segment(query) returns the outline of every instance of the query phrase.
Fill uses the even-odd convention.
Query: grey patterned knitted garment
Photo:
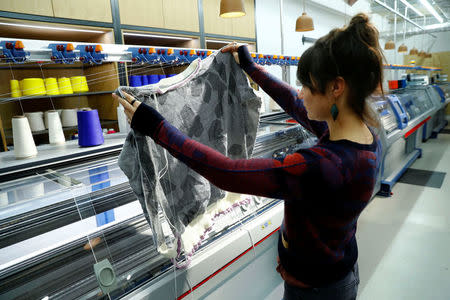
[[[233,159],[251,158],[257,131],[261,101],[254,93],[245,75],[230,53],[222,53],[218,51],[200,62],[193,68],[194,64],[181,75],[171,78],[165,82],[180,81],[176,84],[164,85],[164,80],[159,84],[143,86],[138,88],[120,86],[116,93],[127,92],[139,100],[157,109],[171,124],[190,137],[212,148]],[[166,218],[170,223],[171,230],[175,237],[179,237],[189,223],[197,216],[205,212],[207,206],[224,197],[226,193],[210,183],[204,178],[170,155],[150,138],[132,130],[128,135],[119,158],[119,166],[129,179],[131,187],[141,204],[146,218],[151,226],[155,240],[158,246],[158,251],[172,257],[173,251],[168,255],[161,224],[161,217]]]

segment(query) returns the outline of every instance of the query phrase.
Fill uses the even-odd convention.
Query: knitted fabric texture
[[[166,86],[162,89],[160,84],[150,85],[136,88],[120,86],[116,93],[120,95],[124,91],[146,104],[157,109],[162,116],[187,136],[208,146],[233,159],[251,157],[259,120],[260,98],[255,95],[244,73],[230,54],[218,52],[201,61],[192,73],[180,77],[175,84]],[[122,151],[119,157],[119,166],[129,179],[130,185],[141,204],[144,214],[152,229],[159,252],[173,258],[175,254],[166,242],[167,231],[163,232],[162,220],[166,220],[172,234],[178,238],[191,221],[206,210],[207,206],[224,197],[225,192],[212,184],[193,170],[166,153],[163,148],[155,144],[151,138],[136,130],[132,130],[127,137]]]

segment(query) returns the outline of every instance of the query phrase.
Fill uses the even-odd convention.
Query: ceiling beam
[[[402,14],[396,10],[389,6],[379,0],[373,0],[373,1],[381,6],[385,9],[399,16],[408,22],[412,24],[416,27],[423,31],[425,30],[424,28],[406,16]],[[430,33],[429,34],[435,38],[436,38],[436,36]]]

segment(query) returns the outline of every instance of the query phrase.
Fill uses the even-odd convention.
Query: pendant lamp
[[[385,45],[384,49],[387,50],[391,50],[395,49],[395,45],[394,41],[390,40],[386,42]]]
[[[410,51],[409,55],[418,55],[418,50],[416,48],[412,48]]]
[[[243,0],[221,0],[220,5],[220,17],[225,18],[230,18],[241,17],[246,15],[245,11],[244,6]]]
[[[401,53],[406,53],[408,49],[406,45],[405,44],[401,44],[398,49],[398,52]]]
[[[295,31],[300,32],[310,31],[314,30],[314,26],[312,18],[307,15],[305,11],[305,0],[303,2],[303,12],[301,16],[297,18],[296,22],[296,26]]]

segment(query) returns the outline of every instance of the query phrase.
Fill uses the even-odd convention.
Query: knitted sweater
[[[357,259],[358,254],[355,236],[358,217],[371,198],[381,161],[381,144],[377,135],[371,129],[373,136],[373,143],[369,145],[356,143],[348,140],[330,141],[326,123],[309,120],[302,100],[295,89],[272,76],[260,66],[254,63],[246,47],[240,47],[238,51],[241,66],[248,75],[288,113],[306,128],[319,137],[318,143],[314,146],[277,159],[264,159],[258,158],[233,160],[210,148],[191,139],[167,122],[156,110],[144,104],[140,105],[133,116],[131,127],[151,137],[174,156],[220,188],[228,191],[281,199],[285,200],[284,217],[278,247],[280,262],[286,271],[302,282],[315,287],[322,286],[342,278],[351,270]]]

